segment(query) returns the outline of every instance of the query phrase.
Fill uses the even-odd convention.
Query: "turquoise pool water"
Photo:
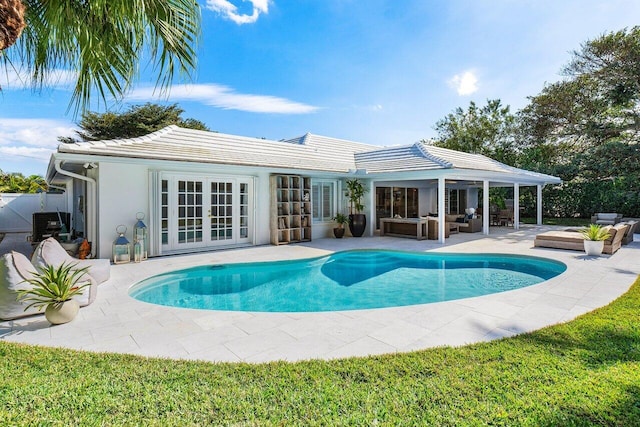
[[[543,258],[494,254],[468,254],[420,253],[379,250],[358,250],[341,252],[318,258],[289,261],[200,266],[161,274],[146,279],[132,286],[129,293],[133,298],[150,303],[169,306],[200,309],[266,312],[310,312],[365,309],[410,305],[452,300],[512,290],[536,284],[561,274],[567,268],[563,263]]]

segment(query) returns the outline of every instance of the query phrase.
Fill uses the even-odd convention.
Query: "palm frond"
[[[107,103],[109,98],[120,100],[137,78],[141,67],[150,64],[153,72],[157,74],[156,86],[163,92],[168,88],[178,73],[187,78],[196,67],[196,47],[200,32],[200,8],[197,2],[190,0],[55,0],[48,1],[25,0],[27,27],[16,44],[8,50],[10,60],[19,60],[29,71],[35,84],[39,87],[46,86],[48,80],[56,70],[67,70],[77,73],[77,78],[69,107],[75,109],[75,113],[86,110],[91,103],[93,93],[97,92],[100,101]]]

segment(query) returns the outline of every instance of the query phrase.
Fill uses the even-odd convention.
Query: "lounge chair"
[[[106,259],[98,259],[82,260],[71,257],[55,238],[48,238],[40,242],[34,251],[31,261],[36,266],[43,266],[52,265],[57,266],[66,262],[76,263],[80,269],[88,266],[88,274],[92,276],[99,285],[108,280],[110,276],[110,261]]]
[[[626,221],[626,222],[629,226],[622,240],[622,245],[626,245],[634,241],[634,233],[636,233],[638,228],[638,221],[630,220],[632,221]]]
[[[33,275],[36,271],[35,267],[26,256],[18,252],[13,251],[0,257],[0,320],[11,320],[36,314],[42,314],[45,312],[32,307],[25,311],[25,307],[29,304],[17,300],[19,290],[29,289],[32,285],[25,281],[34,277]],[[83,294],[75,297],[81,307],[91,304],[95,299],[97,292],[97,284],[91,276],[85,275],[90,284]]]
[[[535,237],[534,244],[535,247],[542,247],[584,251],[584,239],[577,229],[569,231],[550,231],[539,234]],[[605,228],[609,231],[610,236],[605,242],[603,253],[608,254],[613,254],[622,246],[622,240],[629,225],[620,223],[613,226],[608,226]]]

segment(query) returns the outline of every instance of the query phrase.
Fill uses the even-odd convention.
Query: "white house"
[[[47,176],[48,183],[66,189],[68,210],[72,215],[72,227],[93,242],[94,256],[110,258],[117,227],[122,224],[128,228],[127,237],[131,240],[137,212],[143,213],[148,230],[149,256],[156,256],[225,247],[269,244],[275,228],[283,228],[274,216],[282,213],[274,207],[283,192],[274,176],[291,176],[300,193],[289,192],[291,209],[302,209],[302,223],[286,224],[287,228],[307,229],[314,238],[328,236],[334,226],[331,218],[338,212],[348,213],[343,185],[348,178],[359,178],[369,190],[365,196],[365,211],[368,221],[365,237],[374,235],[380,218],[398,215],[406,218],[438,212],[440,241],[444,242],[444,213],[462,213],[468,207],[478,208],[479,189],[483,193],[482,206],[489,206],[489,187],[508,186],[514,189],[514,227],[518,227],[518,198],[520,186],[537,186],[537,223],[542,221],[541,193],[544,185],[560,183],[560,178],[507,166],[486,157],[434,147],[421,142],[404,146],[383,147],[309,134],[297,138],[279,141],[244,137],[170,126],[146,136],[132,139],[61,144],[50,160]],[[484,214],[482,231],[489,234],[489,216]]]

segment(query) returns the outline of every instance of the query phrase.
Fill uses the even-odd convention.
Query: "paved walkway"
[[[112,266],[112,278],[100,286],[97,299],[92,305],[81,309],[77,319],[65,325],[50,326],[42,315],[10,322],[0,322],[0,340],[92,351],[129,353],[141,355],[193,360],[263,362],[277,360],[325,359],[409,351],[444,345],[454,346],[506,337],[568,320],[611,302],[626,291],[640,273],[640,241],[625,246],[613,256],[589,257],[575,251],[533,248],[533,235],[554,227],[523,226],[518,232],[507,228],[492,230],[492,236],[465,233],[453,234],[443,246],[436,242],[387,237],[336,239],[321,239],[305,244],[260,247],[151,259],[143,263]],[[522,289],[491,295],[447,302],[381,309],[317,313],[263,313],[212,311],[163,307],[137,301],[128,296],[129,287],[143,278],[163,272],[197,265],[304,258],[352,248],[382,248],[424,251],[525,254],[552,258],[567,263],[567,271],[554,279]]]

